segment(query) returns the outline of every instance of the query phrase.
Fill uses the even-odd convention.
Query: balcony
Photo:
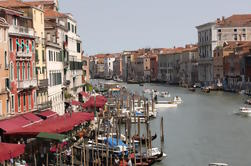
[[[52,101],[48,101],[37,105],[37,107],[38,111],[42,111],[48,109],[52,107]]]
[[[9,33],[16,34],[25,35],[30,36],[34,36],[34,30],[31,28],[21,26],[17,26],[13,25],[9,27]]]
[[[16,88],[21,89],[27,89],[35,87],[37,87],[37,79],[34,79],[30,80],[19,80],[17,84],[19,86]]]
[[[25,52],[19,51],[17,52],[16,53],[16,57],[18,58],[22,58],[26,59],[27,58],[31,58],[32,56],[32,52],[28,52],[24,51]]]
[[[38,84],[39,88],[42,87],[48,87],[48,79],[44,79],[42,80],[38,80]]]

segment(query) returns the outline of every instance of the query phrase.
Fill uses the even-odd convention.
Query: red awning
[[[71,103],[71,105],[80,106],[82,105],[82,103],[78,101],[74,100],[72,100]]]
[[[21,127],[25,127],[33,124],[36,123],[43,121],[41,118],[32,113],[26,113],[28,114],[23,114],[22,116],[30,121],[31,123],[28,124]]]
[[[99,95],[97,96],[96,97],[96,103],[95,100],[94,96],[91,96],[88,101],[83,104],[82,107],[86,108],[91,107],[95,107],[95,103],[97,108],[101,108],[104,107],[104,106],[107,101],[107,99],[103,96]]]
[[[83,91],[79,93],[81,94],[81,95],[86,98],[91,97],[89,96],[91,95],[86,92]]]
[[[70,115],[71,114],[66,114],[62,116],[59,116],[51,118],[24,128],[20,128],[16,130],[10,131],[4,134],[9,135],[24,135],[29,136],[27,135],[34,136],[35,136],[41,132],[56,133],[60,133],[67,132],[71,130],[76,126],[86,121],[89,121],[94,119],[94,114],[92,113],[78,112],[74,112]]]
[[[10,131],[20,128],[23,126],[25,126],[31,123],[30,120],[27,119],[22,116],[19,116],[9,119],[1,121],[0,122],[0,128],[5,131],[7,132]]]
[[[23,144],[14,144],[4,143],[0,143],[0,162],[5,162],[3,161],[9,160],[13,158],[15,158],[19,156],[24,153],[25,147],[25,145]]]
[[[45,118],[51,118],[58,115],[57,113],[50,110],[45,111],[41,112],[37,115],[42,117]]]

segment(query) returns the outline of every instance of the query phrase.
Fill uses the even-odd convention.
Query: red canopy
[[[48,111],[44,111],[38,114],[40,116],[45,118],[49,118],[59,115],[57,113],[50,110],[46,110]]]
[[[41,118],[32,113],[26,113],[28,114],[23,114],[22,116],[30,121],[31,123],[24,126],[23,127],[30,125],[34,124],[32,123],[37,123],[43,121]]]
[[[31,122],[27,119],[22,116],[19,116],[9,119],[1,121],[0,122],[0,128],[5,131],[7,131],[14,130],[26,125],[30,124]]]
[[[61,133],[69,131],[73,129],[74,127],[75,126],[80,124],[86,121],[89,121],[94,119],[94,114],[92,113],[78,112],[74,112],[70,115],[71,114],[66,114],[63,116],[54,117],[32,125],[24,128],[22,128],[4,133],[7,135],[26,135],[35,136],[41,132],[54,133]]]
[[[25,145],[23,144],[14,144],[4,143],[0,143],[0,162],[7,161],[5,160],[10,160],[11,158],[15,158],[19,156],[24,153],[25,147]]]
[[[88,101],[83,104],[82,107],[86,108],[89,107],[95,107],[95,104],[96,104],[97,109],[98,108],[100,108],[104,107],[104,106],[107,101],[107,100],[104,96],[98,95],[100,96],[96,96],[96,103],[95,103],[95,99],[94,96],[91,96]]]

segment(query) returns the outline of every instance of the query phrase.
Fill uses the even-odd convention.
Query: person
[[[70,147],[66,150],[67,164],[70,164],[71,160],[71,152],[72,154],[71,149]]]
[[[132,166],[131,156],[130,158],[129,156],[127,166]]]
[[[119,166],[119,164],[120,160],[119,160],[118,156],[115,156],[115,166]]]

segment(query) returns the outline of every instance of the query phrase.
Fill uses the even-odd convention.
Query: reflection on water
[[[182,97],[184,103],[175,108],[164,110],[159,110],[158,117],[151,122],[151,127],[152,133],[157,132],[158,138],[153,143],[154,146],[160,147],[160,117],[164,116],[165,144],[164,150],[169,157],[160,163],[154,165],[182,166],[206,166],[211,162],[225,162],[232,166],[251,166],[251,118],[240,117],[234,114],[234,112],[238,111],[239,107],[244,105],[245,97],[237,94],[221,92],[202,93],[198,88],[196,92],[191,92],[186,89],[178,87],[168,86],[164,84],[146,84],[142,87],[138,85],[129,85],[123,83],[130,91],[134,91],[141,93],[144,88],[156,89],[159,91],[169,91],[173,97],[177,95]],[[142,124],[142,129],[146,129],[145,128]]]

